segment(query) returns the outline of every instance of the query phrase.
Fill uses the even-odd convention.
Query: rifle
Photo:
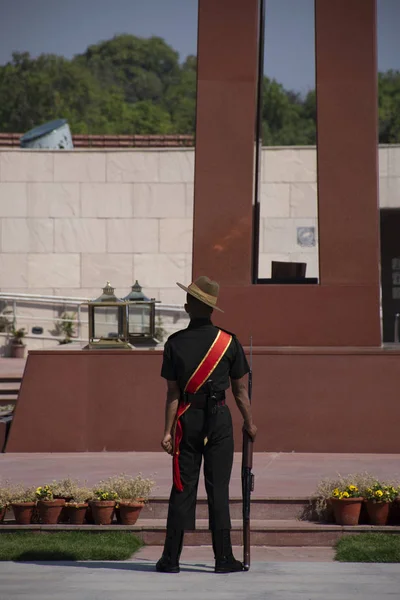
[[[253,460],[253,441],[245,429],[243,429],[242,471],[241,469],[242,489],[243,533],[243,567],[246,572],[250,567],[250,513],[251,493],[254,489],[254,476],[252,472]],[[250,347],[250,369],[248,379],[248,395],[251,404],[252,394],[252,338],[251,336]]]

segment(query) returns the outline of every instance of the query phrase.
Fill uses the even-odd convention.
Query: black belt
[[[209,398],[208,394],[202,393],[192,394],[184,392],[183,398],[185,403],[190,403],[193,408],[206,408],[209,401],[211,405],[223,406],[226,404],[225,399],[225,391],[213,392],[213,398]]]

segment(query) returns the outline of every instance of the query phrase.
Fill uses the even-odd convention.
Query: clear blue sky
[[[110,38],[119,33],[129,33],[145,37],[153,35],[161,36],[180,53],[181,59],[196,53],[197,33],[197,0],[0,0],[0,64],[7,63],[13,51],[27,51],[36,56],[41,53],[54,53],[70,57],[85,50],[88,45]],[[314,54],[314,0],[266,0],[267,21],[266,30],[266,49],[265,72],[288,88],[304,92],[314,87],[315,79]],[[378,66],[380,70],[400,69],[400,0],[378,0]]]

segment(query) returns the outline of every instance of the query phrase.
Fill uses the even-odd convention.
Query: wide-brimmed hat
[[[219,284],[216,282],[211,280],[206,276],[200,276],[187,287],[182,284],[177,282],[178,286],[196,299],[218,311],[225,312],[216,305],[219,291]]]

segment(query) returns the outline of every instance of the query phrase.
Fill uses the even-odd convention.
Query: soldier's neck
[[[209,317],[190,315],[190,324],[191,326],[195,325],[212,324],[211,317]]]

